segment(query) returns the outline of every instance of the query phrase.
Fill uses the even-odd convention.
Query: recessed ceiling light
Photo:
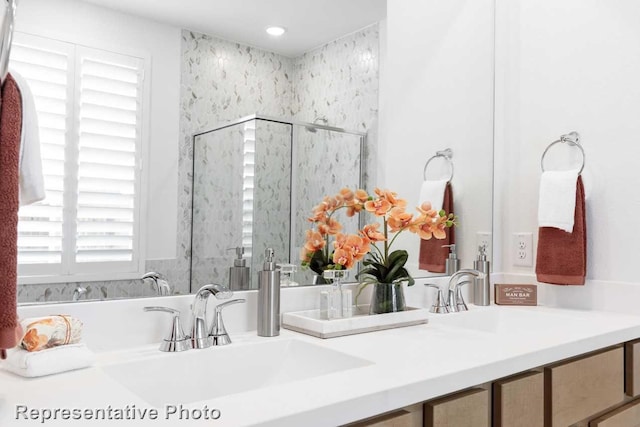
[[[286,29],[282,27],[276,26],[271,26],[266,28],[266,31],[269,35],[274,36],[279,36],[283,35],[286,31]]]

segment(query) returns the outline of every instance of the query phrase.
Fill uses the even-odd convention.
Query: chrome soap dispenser
[[[474,304],[478,306],[486,306],[490,305],[490,263],[487,259],[486,250],[486,244],[479,247],[477,259],[474,263],[474,269],[484,273],[483,278],[474,278]]]
[[[229,287],[232,291],[245,290],[250,289],[250,268],[246,265],[246,261],[243,257],[245,251],[244,247],[237,247],[235,248],[229,248],[228,251],[232,250],[236,250],[236,258],[234,261],[233,266],[229,268]]]
[[[456,246],[454,243],[449,245],[445,245],[441,246],[450,248],[450,252],[448,257],[445,263],[445,275],[450,276],[457,272],[460,268],[460,261],[457,256],[456,250]]]
[[[276,264],[274,260],[274,250],[268,247],[265,252],[265,259],[262,271],[258,272],[258,305],[257,336],[269,337],[278,336],[280,331],[280,271],[276,268]]]

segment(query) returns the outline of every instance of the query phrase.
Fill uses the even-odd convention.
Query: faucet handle
[[[456,285],[456,289],[455,308],[451,307],[451,311],[469,311],[469,307],[467,307],[467,303],[464,302],[464,298],[462,296],[462,286],[467,285],[473,281],[470,280],[465,280],[460,282]],[[451,294],[448,295],[451,296]],[[448,291],[451,292],[453,291]]]
[[[443,295],[442,290],[438,285],[430,283],[425,283],[424,286],[437,289],[436,299],[435,300],[429,311],[432,313],[449,313],[450,311],[446,303]]]
[[[247,301],[244,299],[234,299],[217,305],[215,308],[215,313],[210,334],[214,346],[218,346],[230,344],[232,342],[228,334],[224,325],[222,314],[222,310],[227,307],[234,304],[243,303]]]
[[[147,306],[142,309],[146,312],[157,311],[172,314],[173,316],[171,329],[167,337],[164,338],[160,346],[160,351],[171,352],[177,352],[187,350],[191,348],[190,338],[184,334],[180,319],[180,312],[177,310],[172,308],[160,306]]]

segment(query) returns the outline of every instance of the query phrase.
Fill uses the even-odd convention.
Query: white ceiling
[[[183,28],[218,36],[222,38],[239,42],[289,56],[295,56],[352,32],[379,21],[386,16],[386,0],[171,0],[83,0],[87,2]],[[265,28],[272,25],[281,26],[287,29],[286,35],[276,38],[266,34]]]

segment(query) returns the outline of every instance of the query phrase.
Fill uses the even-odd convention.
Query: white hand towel
[[[19,87],[22,100],[22,110],[23,114],[22,121],[21,144],[19,166],[19,198],[21,206],[28,205],[45,199],[45,191],[40,148],[40,139],[37,115],[34,102],[33,96],[26,80],[12,70],[11,73]]]
[[[441,210],[443,206],[444,194],[447,182],[447,180],[436,180],[432,181],[428,180],[429,181],[424,181],[421,187],[420,194],[419,204],[422,204],[424,202],[430,202],[433,209],[437,211]]]
[[[95,360],[95,354],[87,348],[85,344],[77,344],[65,345],[34,352],[29,352],[21,348],[14,348],[7,351],[7,359],[0,364],[0,367],[15,374],[25,377],[37,377],[59,373],[91,366]]]
[[[579,170],[569,170],[567,171],[551,171],[543,172],[541,177],[540,184],[538,215],[538,219],[539,227],[551,227],[560,229],[570,233],[573,232],[576,201],[576,191],[577,179],[579,174]]]

